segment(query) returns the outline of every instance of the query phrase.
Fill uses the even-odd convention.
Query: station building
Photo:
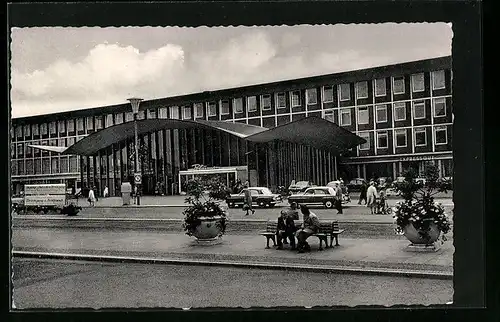
[[[325,75],[142,101],[138,115],[140,168],[143,194],[178,194],[182,188],[182,174],[194,168],[215,169],[226,167],[233,169],[245,167],[251,185],[288,186],[292,180],[309,180],[320,185],[341,177],[346,181],[352,178],[395,177],[410,167],[422,172],[426,162],[437,163],[442,177],[452,176],[452,88],[451,56]],[[95,186],[98,192],[107,186],[111,195],[119,195],[121,182],[133,182],[135,162],[133,129],[134,117],[130,103],[12,119],[11,130],[11,176],[14,193],[21,191],[25,183],[63,183],[76,188]]]

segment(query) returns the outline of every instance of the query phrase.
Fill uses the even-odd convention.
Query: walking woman
[[[371,214],[374,214],[376,206],[377,206],[376,201],[377,196],[377,192],[374,181],[372,181],[371,180],[370,185],[367,189],[367,207],[369,207],[371,211]]]

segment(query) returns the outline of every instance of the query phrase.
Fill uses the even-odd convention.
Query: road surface
[[[117,264],[76,261],[23,259],[15,258],[13,262],[13,301],[16,308],[65,308],[80,307],[95,308],[118,307],[136,308],[141,307],[232,307],[317,306],[349,305],[444,304],[452,300],[453,292],[453,281],[413,278],[331,274],[201,266],[190,266],[142,264]]]

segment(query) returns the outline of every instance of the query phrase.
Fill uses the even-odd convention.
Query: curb
[[[453,274],[448,272],[401,269],[377,268],[372,268],[345,266],[327,265],[316,265],[294,264],[289,263],[283,264],[262,262],[242,261],[221,261],[182,259],[155,258],[147,257],[134,257],[75,254],[54,253],[27,251],[12,251],[12,257],[29,258],[93,261],[117,263],[165,264],[166,265],[182,265],[205,266],[245,268],[309,272],[322,273],[332,273],[385,276],[408,277],[449,280],[453,280]]]
[[[94,208],[103,209],[110,209],[108,208],[115,209],[115,208],[122,209],[131,209],[152,208],[173,208],[186,207],[189,205],[185,204],[173,204],[175,205],[170,204],[171,205],[134,205],[118,206],[120,205],[114,206],[96,206],[94,207],[82,206],[82,209],[96,209]],[[367,207],[364,205],[350,205],[350,204],[346,206],[352,208],[357,207]],[[447,204],[449,203],[442,203],[442,206],[449,207],[453,207],[454,205],[453,203]],[[278,207],[285,207],[288,205],[281,205]]]

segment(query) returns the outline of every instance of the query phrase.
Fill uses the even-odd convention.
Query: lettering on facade
[[[435,160],[435,157],[433,156],[412,156],[410,157],[403,157],[402,156],[401,161],[420,161],[431,160]]]

